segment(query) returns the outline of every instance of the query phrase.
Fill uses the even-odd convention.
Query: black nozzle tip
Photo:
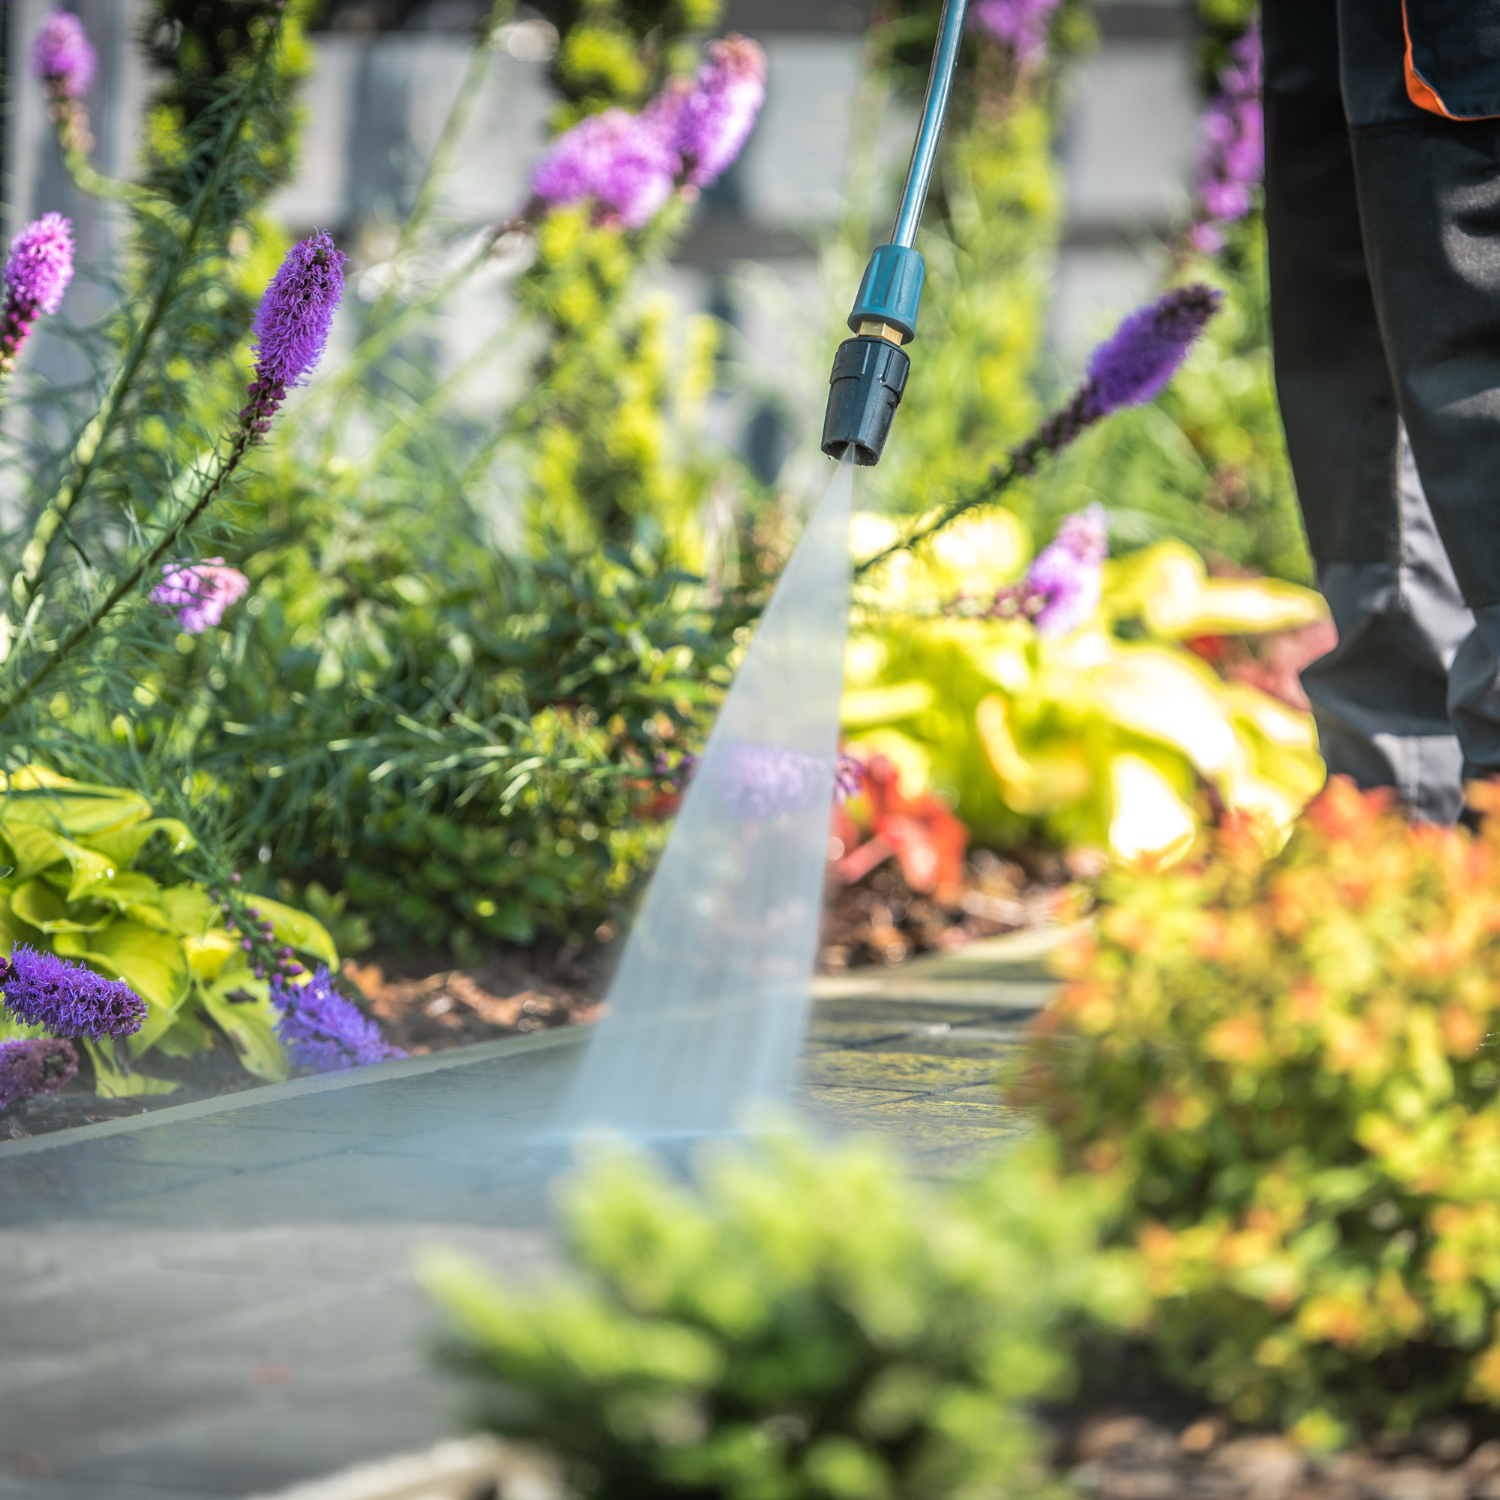
[[[871,466],[878,464],[909,373],[910,359],[901,348],[877,336],[857,336],[844,341],[837,350],[830,379],[830,393],[823,432],[822,452],[839,461],[851,453],[856,464]]]

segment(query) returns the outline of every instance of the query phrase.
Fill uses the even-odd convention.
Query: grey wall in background
[[[794,411],[821,411],[815,385],[786,399],[787,362],[828,337],[839,318],[818,278],[815,245],[832,227],[839,201],[866,6],[832,0],[732,0],[726,24],[760,38],[772,65],[767,105],[748,150],[719,187],[707,194],[666,282],[690,307],[732,313],[741,330],[743,359]],[[1076,367],[1095,338],[1153,287],[1161,265],[1160,237],[1183,206],[1199,108],[1191,84],[1192,19],[1187,0],[1106,0],[1100,6],[1102,49],[1077,68],[1060,148],[1069,219],[1052,322],[1053,356],[1060,373]],[[296,180],[278,196],[274,207],[292,230],[329,227],[346,234],[365,261],[379,260],[381,236],[357,233],[399,213],[458,86],[469,51],[464,31],[473,0],[433,0],[406,13],[402,31],[337,30],[318,35],[316,72],[309,85],[307,147]],[[444,199],[443,213],[454,228],[480,226],[520,209],[549,106],[543,27],[533,19],[508,28]],[[114,250],[108,212],[78,196],[64,176],[34,81],[13,65],[14,102],[6,131],[7,200],[10,228],[51,207],[74,215],[84,260],[108,264]],[[130,40],[144,0],[73,0],[100,46],[102,69],[90,99],[102,168],[128,170],[149,78]],[[22,61],[50,0],[20,0],[7,6],[12,60]],[[718,415],[719,430],[731,441],[758,419],[753,400]],[[478,305],[451,322],[455,357],[475,342]],[[66,309],[79,322],[98,315],[100,299],[80,282]],[[893,120],[888,135],[896,172],[909,135],[905,120]],[[505,301],[498,288],[479,300],[488,316],[503,317]],[[347,0],[338,24],[354,27],[366,13]]]

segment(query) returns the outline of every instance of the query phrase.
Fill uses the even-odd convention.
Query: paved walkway
[[[424,1360],[436,1321],[408,1276],[413,1251],[436,1240],[469,1250],[523,1277],[547,1263],[547,1183],[566,1160],[528,1140],[565,1084],[584,1033],[550,1032],[248,1093],[0,1146],[0,1500],[206,1500],[265,1492],[382,1454],[426,1446],[455,1427],[458,1399]],[[1040,960],[1046,942],[1026,934],[891,971],[818,981],[799,1102],[813,1120],[892,1135],[926,1176],[957,1173],[974,1151],[1021,1126],[998,1102],[993,1079],[1050,987]]]

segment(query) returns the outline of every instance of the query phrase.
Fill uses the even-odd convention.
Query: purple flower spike
[[[177,611],[178,622],[184,632],[193,636],[219,624],[228,606],[238,601],[248,591],[249,581],[243,573],[225,564],[221,557],[194,564],[178,562],[163,565],[164,580],[152,590],[151,601]]]
[[[1126,318],[1113,336],[1097,349],[1088,364],[1087,407],[1094,420],[1121,408],[1150,401],[1165,387],[1223,300],[1221,292],[1200,284],[1173,290]]]
[[[27,225],[12,241],[5,269],[5,295],[0,307],[0,381],[13,372],[20,349],[40,314],[56,314],[74,272],[74,252],[71,221],[54,212]]]
[[[71,221],[54,211],[27,225],[12,241],[4,275],[9,294],[19,306],[31,308],[33,318],[38,313],[53,315],[59,310],[65,292],[74,274],[74,249]]]
[[[97,56],[81,21],[75,14],[55,10],[43,22],[35,38],[31,59],[32,71],[55,97],[79,100],[88,92],[97,68]]]
[[[560,206],[591,198],[615,213],[628,228],[642,228],[661,208],[673,193],[679,157],[660,127],[660,121],[649,113],[636,115],[614,108],[585,118],[560,137],[533,170],[532,191],[548,206]]]
[[[866,778],[866,768],[863,761],[845,752],[840,752],[836,762],[834,800],[839,806],[858,796],[863,790]]]
[[[0,1110],[23,1099],[39,1095],[53,1096],[76,1076],[78,1065],[77,1054],[70,1041],[60,1038],[45,1037],[30,1039],[16,1039],[0,1042]]]
[[[147,1015],[147,1004],[122,981],[111,981],[81,966],[18,943],[0,970],[0,986],[4,991],[4,1006],[13,1018],[25,1024],[40,1025],[57,1036],[99,1041],[104,1037],[123,1037],[139,1030]]]
[[[1186,233],[1187,244],[1199,253],[1214,254],[1223,246],[1222,226],[1248,215],[1264,171],[1264,132],[1262,98],[1262,46],[1258,26],[1254,21],[1231,49],[1231,64],[1219,77],[1219,91],[1204,113],[1195,183],[1200,209],[1199,217]]]
[[[1030,63],[1040,58],[1045,49],[1050,21],[1059,0],[976,0],[970,10],[970,21],[974,28],[1009,47],[1019,62]]]
[[[319,966],[309,983],[301,986],[289,983],[281,975],[272,981],[270,999],[283,1015],[276,1031],[293,1066],[320,1072],[335,1072],[406,1056],[405,1052],[384,1042],[376,1023],[362,1014],[355,1005],[336,990],[326,966]]]
[[[1021,587],[1027,599],[1035,602],[1029,610],[1039,635],[1067,635],[1089,621],[1098,607],[1102,586],[1102,564],[1109,551],[1104,507],[1096,503],[1083,512],[1065,517],[1054,540],[1036,556]]]
[[[344,255],[326,232],[320,232],[292,246],[258,306],[253,325],[257,354],[254,380],[248,389],[252,400],[239,414],[252,442],[261,442],[289,388],[301,383],[322,356],[342,294]]]
[[[685,181],[700,187],[711,185],[737,158],[753,128],[766,94],[767,59],[759,43],[735,33],[708,44],[708,60],[701,66],[690,89],[667,94],[653,109],[671,132],[671,142],[680,158]]]
[[[1165,387],[1220,305],[1223,294],[1205,285],[1196,284],[1173,290],[1125,319],[1112,337],[1096,349],[1088,365],[1087,377],[1068,404],[1053,413],[1029,438],[1010,453],[1014,474],[1034,473],[1041,454],[1058,452],[1100,419],[1124,407],[1150,401]]]

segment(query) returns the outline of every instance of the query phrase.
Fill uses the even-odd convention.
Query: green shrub
[[[821,1148],[775,1136],[709,1156],[694,1191],[637,1157],[609,1153],[572,1186],[565,1201],[566,1233],[582,1276],[546,1291],[501,1288],[469,1262],[444,1253],[428,1258],[424,1280],[454,1319],[460,1339],[449,1353],[481,1393],[480,1421],[500,1433],[542,1442],[564,1462],[575,1494],[607,1500],[663,1495],[731,1500],[983,1500],[1048,1494],[1053,1490],[1026,1404],[1067,1391],[1073,1374],[1057,1325],[1064,1315],[1128,1316],[1134,1295],[1118,1264],[1093,1254],[1105,1197],[1061,1183],[1034,1159],[996,1165],[972,1187],[942,1195],[917,1188],[889,1152],[866,1141]]]
[[[1336,779],[1310,809],[1282,854],[1263,857],[1257,829],[1231,822],[1212,854],[1175,873],[1110,875],[1098,928],[1066,952],[1067,985],[1047,1019],[1024,1093],[1039,1103],[1073,1170],[1115,1181],[1130,1203],[1118,1233],[1138,1247],[1155,1301],[1154,1342],[1165,1370],[1248,1422],[1289,1424],[1310,1443],[1334,1441],[1357,1426],[1402,1427],[1467,1400],[1500,1407],[1500,1068],[1493,1042],[1500,1005],[1500,821],[1481,834],[1405,822],[1387,810],[1387,799]]]

